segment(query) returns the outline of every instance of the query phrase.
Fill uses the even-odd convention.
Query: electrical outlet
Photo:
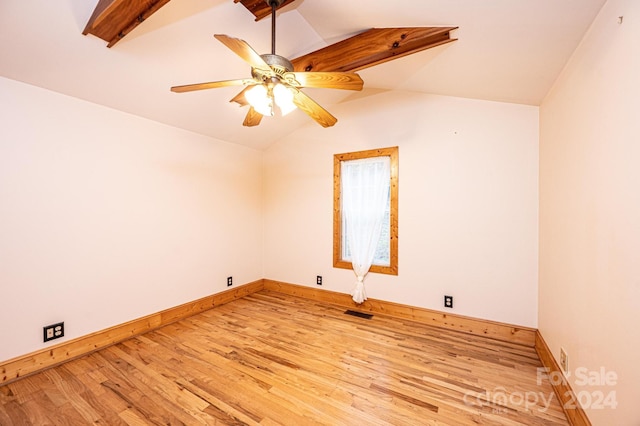
[[[322,284],[322,276],[318,275],[317,276],[316,283],[321,286]]]
[[[563,372],[563,373],[568,374],[569,370],[568,357],[568,355],[562,346],[560,349],[560,366]]]
[[[227,286],[232,286],[233,282],[233,280],[232,276],[228,276],[230,277],[227,277]]]
[[[43,341],[45,342],[59,338],[64,337],[64,322],[60,322],[55,324],[43,327]]]
[[[444,307],[447,308],[453,308],[453,296],[444,295]]]

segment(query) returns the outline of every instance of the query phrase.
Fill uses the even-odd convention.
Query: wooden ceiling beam
[[[141,23],[163,6],[171,0],[100,0],[82,33],[85,35],[90,34],[97,36],[107,42],[109,48],[114,45]]]
[[[240,3],[252,13],[256,17],[255,21],[258,21],[266,17],[271,15],[271,7],[266,0],[234,0],[234,3]],[[294,2],[296,0],[284,0],[280,6],[277,9],[284,7]]]
[[[450,36],[450,32],[458,27],[408,27],[406,28],[375,28],[368,30],[344,40],[292,60],[295,71],[353,72],[408,55],[454,41]]]

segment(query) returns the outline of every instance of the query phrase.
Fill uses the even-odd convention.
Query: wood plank
[[[577,401],[576,395],[567,380],[553,380],[551,383],[555,393],[561,404],[564,410],[569,423],[573,426],[592,426],[585,412]],[[540,332],[536,331],[535,349],[544,367],[548,369],[548,374],[554,377],[560,377],[564,378],[560,368]]]
[[[379,313],[396,317],[409,319],[438,327],[461,331],[466,333],[484,336],[503,341],[522,344],[534,348],[536,331],[532,328],[451,314],[374,299],[369,299],[359,305],[354,302],[350,295],[277,281],[265,279],[264,284],[265,289],[323,302],[335,304],[368,313]]]
[[[548,381],[538,383],[537,370],[542,366],[534,348],[424,324],[411,320],[378,314],[369,320],[346,315],[342,307],[267,290],[261,291],[196,314],[42,372],[0,387],[0,423],[5,424],[169,424],[286,425],[356,424],[379,425],[414,424],[527,426],[568,425],[562,409]],[[520,397],[528,392],[551,398],[549,403],[528,403]]]
[[[83,31],[83,35],[92,34],[109,43],[107,47],[111,47],[124,37],[136,27],[159,9],[171,0],[100,0],[85,27]]]
[[[454,41],[450,36],[450,32],[458,27],[407,27],[405,28],[374,28],[292,60],[295,71],[356,71]]]
[[[156,313],[119,325],[84,336],[0,363],[0,384],[8,383],[19,378],[81,356],[162,326],[243,297],[263,288],[263,281],[259,280],[248,284],[191,302]]]
[[[234,3],[240,3],[255,16],[255,21],[258,21],[266,17],[271,15],[271,8],[266,0],[234,0]],[[286,6],[294,2],[296,0],[284,0],[280,6],[276,10]]]

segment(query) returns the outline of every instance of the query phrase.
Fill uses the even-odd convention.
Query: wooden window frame
[[[393,275],[398,275],[398,146],[394,147],[339,154],[334,154],[334,204],[333,227],[333,266],[337,268],[352,269],[352,263],[342,259],[342,223],[341,200],[341,163],[344,161],[356,160],[366,158],[387,156],[390,157],[390,266],[372,265],[369,272],[379,273]]]

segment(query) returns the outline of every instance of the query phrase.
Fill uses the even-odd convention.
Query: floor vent
[[[354,316],[366,319],[370,319],[374,316],[371,314],[369,314],[351,310],[347,310],[346,312],[345,310],[345,314]]]

